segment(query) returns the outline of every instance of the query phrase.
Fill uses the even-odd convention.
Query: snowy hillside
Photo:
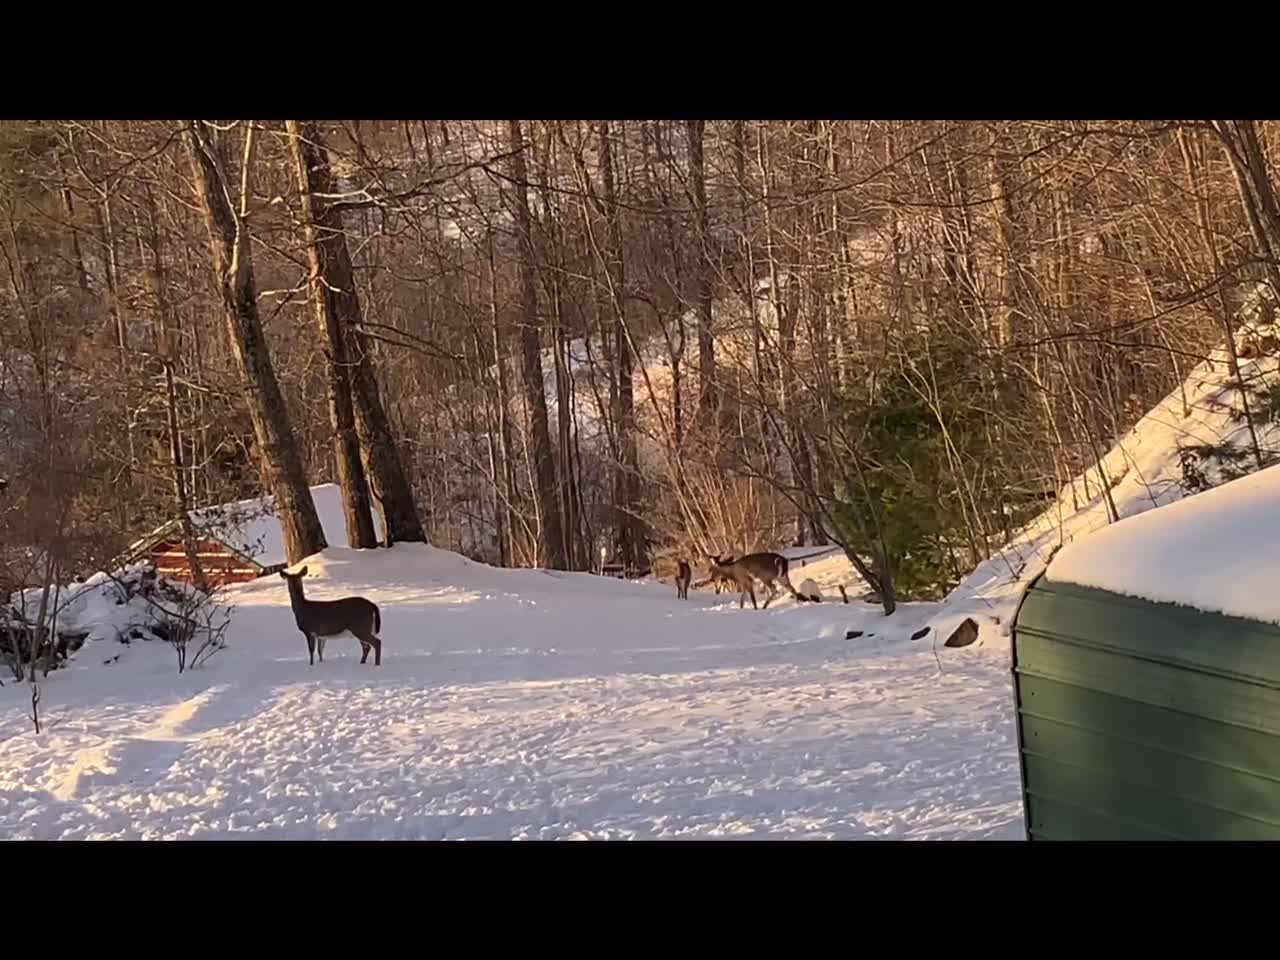
[[[1111,499],[1120,518],[1130,517],[1181,500],[1203,488],[1212,487],[1256,468],[1247,422],[1243,419],[1240,393],[1231,379],[1224,349],[1191,370],[1185,382],[1142,418],[1104,457],[1100,471],[1110,486]],[[1077,477],[1039,517],[1020,532],[1007,547],[974,570],[948,597],[932,623],[944,637],[967,615],[979,623],[979,643],[1008,645],[1010,626],[1023,588],[1040,574],[1061,547],[1108,527],[1110,517],[1097,468],[1091,468],[1085,476]],[[1272,399],[1278,383],[1276,357],[1261,355],[1241,364],[1241,376],[1250,391],[1250,407],[1264,464],[1280,457],[1280,429]],[[1084,555],[1099,561],[1098,550]]]
[[[1206,556],[1219,556],[1189,549],[1189,536],[1207,544],[1224,539],[1200,537],[1206,524],[1245,524],[1258,513],[1257,502],[1273,496],[1275,471],[1225,489],[1199,493],[1257,469],[1248,427],[1224,349],[1190,371],[1184,383],[1148,412],[1105,456],[1100,469],[1093,467],[1065,488],[1039,517],[1016,534],[1010,543],[970,573],[926,619],[934,637],[944,640],[968,617],[979,627],[977,645],[1008,650],[1012,622],[1022,592],[1064,546],[1109,527],[1109,510],[1100,479],[1105,476],[1118,517],[1129,518],[1192,496],[1210,498],[1206,515],[1190,505],[1166,519],[1179,522],[1189,519],[1193,526],[1172,532],[1163,518],[1141,528],[1143,535],[1117,533],[1131,554],[1103,569],[1110,537],[1077,552],[1057,568],[1060,577],[1099,587],[1123,582],[1126,591],[1159,600],[1174,592],[1210,609],[1280,620],[1280,608],[1268,603],[1256,577],[1243,577],[1231,588],[1221,578],[1207,575]],[[1241,362],[1241,376],[1250,391],[1249,403],[1264,464],[1280,459],[1280,379],[1276,357],[1263,355]],[[844,583],[851,598],[864,590],[847,559],[837,553],[811,561],[805,571],[793,570],[793,583],[810,575],[826,592]],[[1148,557],[1176,549],[1183,550],[1182,558],[1170,557],[1160,573],[1174,578],[1165,588],[1127,571]],[[1246,548],[1271,528],[1257,523],[1253,532],[1233,542]],[[1149,530],[1156,539],[1167,533],[1168,550],[1146,546],[1143,537]],[[1221,515],[1219,506],[1235,497],[1246,499]]]

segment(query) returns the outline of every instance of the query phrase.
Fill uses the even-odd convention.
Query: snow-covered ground
[[[304,641],[294,626],[283,581],[273,576],[238,587],[229,647],[201,668],[178,677],[171,651],[157,643],[87,643],[69,668],[51,675],[44,692],[45,734],[30,733],[24,686],[5,680],[0,700],[0,836],[15,838],[874,838],[1020,838],[1022,826],[1007,660],[1002,650],[979,646],[934,652],[932,638],[909,639],[936,607],[910,604],[888,621],[868,603],[777,604],[766,611],[738,610],[736,598],[696,591],[683,603],[668,584],[628,583],[587,575],[493,569],[441,550],[400,544],[390,550],[356,552],[336,547],[309,561],[308,594],[318,598],[361,592],[383,608],[384,666],[360,666],[356,641],[334,638],[324,664],[308,668]],[[803,575],[830,581],[842,559],[806,562]]]

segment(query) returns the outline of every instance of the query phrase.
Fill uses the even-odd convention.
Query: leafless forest
[[[0,471],[0,544],[5,582],[99,570],[138,536],[190,508],[274,493],[294,562],[326,545],[307,486],[338,481],[354,518],[369,503],[393,542],[423,540],[494,564],[588,570],[608,559],[667,576],[676,557],[836,542],[882,601],[939,595],[998,546],[1072,475],[1089,469],[1095,495],[1108,487],[1097,458],[1239,323],[1243,304],[1268,312],[1280,287],[1280,204],[1274,186],[1280,124],[1259,122],[517,121],[212,121],[8,122],[0,125]],[[1272,417],[1269,403],[1241,390],[1247,418]],[[375,529],[351,522],[353,546],[374,546]],[[1248,453],[1260,466],[1275,454],[1256,445]]]

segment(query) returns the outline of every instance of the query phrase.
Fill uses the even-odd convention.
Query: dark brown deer
[[[712,585],[715,593],[719,595],[724,589],[730,589],[737,585],[730,573],[724,572],[717,572],[717,567],[713,564],[706,579],[701,581],[699,585]],[[722,567],[733,562],[734,557],[732,553],[719,558],[714,558]]]
[[[677,562],[677,572],[675,580],[678,599],[688,599],[688,592],[692,576],[692,571],[690,566],[685,560],[681,559]]]
[[[794,598],[799,599],[797,592],[790,582],[788,574],[789,564],[786,558],[774,552],[762,552],[747,555],[735,560],[725,560],[709,555],[711,576],[730,580],[738,587],[740,594],[740,609],[744,607],[747,595],[752,599],[754,609],[759,609],[753,587],[753,580],[759,579],[769,592],[764,604],[765,610],[777,593],[776,581],[781,581]]]
[[[354,596],[325,601],[309,600],[304,595],[302,581],[309,569],[305,566],[294,575],[282,570],[279,575],[286,581],[297,626],[306,637],[311,665],[315,665],[315,655],[318,647],[321,664],[326,638],[349,632],[360,642],[363,652],[360,663],[365,664],[371,648],[375,654],[375,667],[381,664],[380,611],[376,604],[363,597]]]

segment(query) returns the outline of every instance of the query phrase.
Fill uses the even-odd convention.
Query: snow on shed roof
[[[1280,466],[1274,466],[1201,493],[1120,521],[1066,545],[1047,568],[1046,580],[1076,584],[1152,601],[1178,603],[1207,611],[1280,624]]]
[[[197,529],[214,535],[263,567],[287,563],[281,526],[274,512],[274,497],[268,496],[191,511],[191,518]],[[344,546],[348,543],[341,493],[337,484],[330,483],[311,487],[311,492],[327,542],[331,545]],[[380,539],[386,540],[381,517],[374,514],[375,529]]]

